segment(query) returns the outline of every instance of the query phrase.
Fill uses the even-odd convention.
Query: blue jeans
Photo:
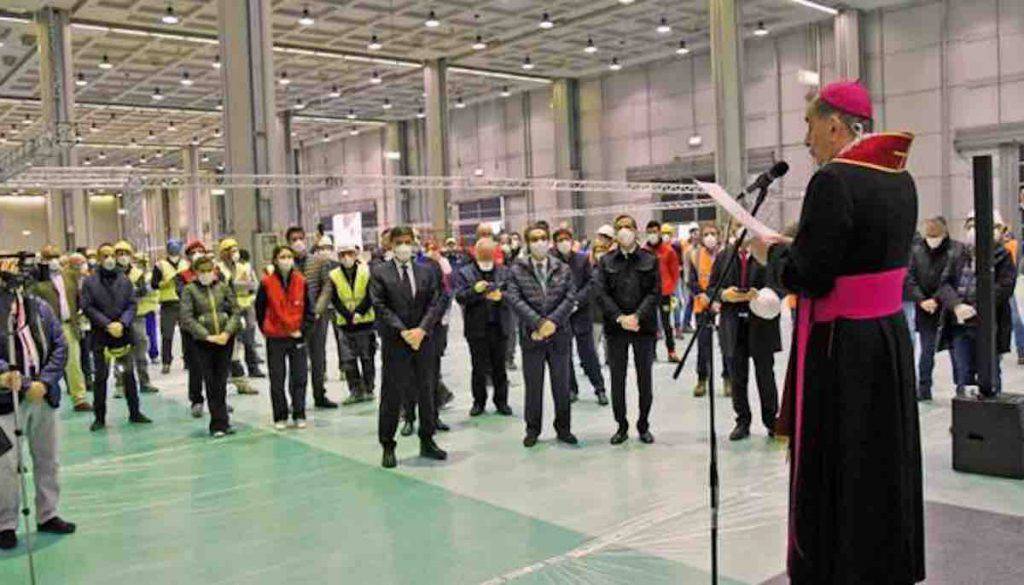
[[[683,327],[689,329],[693,329],[693,316],[694,296],[687,294],[685,301],[686,301],[683,319]]]
[[[1009,303],[1011,310],[1011,318],[1014,341],[1018,357],[1024,357],[1024,320],[1021,319],[1019,308],[1016,298],[1011,296]]]
[[[683,329],[684,325],[688,325],[688,321],[684,321],[683,317],[689,302],[689,296],[688,291],[685,287],[681,278],[677,285],[675,293],[676,304],[672,312],[672,318],[674,326],[677,330]]]
[[[904,313],[908,326],[915,353],[917,352],[918,348],[917,338],[914,334],[916,331],[915,323],[916,305],[913,301],[903,301],[902,305]]]
[[[919,399],[932,399],[933,375],[937,345],[937,326],[926,325],[918,329],[920,352],[918,367],[918,386],[917,395]],[[956,365],[952,349],[949,353],[955,377]]]
[[[954,369],[954,381],[958,388],[970,385],[977,385],[976,348],[974,328],[955,326],[954,329],[951,349]],[[997,353],[994,360],[993,377],[993,389],[996,394],[1001,393],[1001,356]]]

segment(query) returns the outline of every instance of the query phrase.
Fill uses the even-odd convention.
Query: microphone
[[[753,183],[746,187],[744,193],[751,193],[757,190],[766,188],[777,179],[783,177],[788,173],[789,167],[788,163],[784,161],[780,161],[776,163],[767,171],[758,176]]]

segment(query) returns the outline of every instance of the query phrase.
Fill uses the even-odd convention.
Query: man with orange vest
[[[255,303],[257,322],[267,342],[267,358],[274,425],[277,430],[285,430],[289,416],[289,405],[284,388],[287,374],[291,404],[292,426],[301,429],[306,428],[305,398],[308,374],[307,349],[303,333],[305,325],[313,321],[312,303],[307,302],[308,291],[305,278],[295,265],[295,253],[290,246],[276,246],[273,252],[273,271],[263,276]]]
[[[707,392],[708,379],[710,375],[710,365],[713,348],[712,341],[712,328],[700,325],[715,318],[714,310],[708,294],[714,261],[719,251],[719,230],[712,222],[702,226],[700,244],[688,256],[690,278],[688,283],[693,301],[693,310],[696,317],[699,332],[698,345],[698,361],[697,366],[698,382],[694,390],[694,396],[699,397],[704,396]],[[727,380],[723,375],[723,387],[727,396],[730,394]]]

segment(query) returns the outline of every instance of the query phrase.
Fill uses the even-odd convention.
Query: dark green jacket
[[[233,336],[241,329],[241,310],[238,304],[234,290],[230,285],[218,280],[208,287],[201,285],[197,280],[186,286],[182,292],[180,318],[182,328],[197,340],[204,340],[208,336],[226,332]]]
[[[78,315],[79,309],[78,305],[79,295],[79,277],[76,271],[70,270],[63,270],[62,275],[64,283],[66,298],[70,315],[70,320],[69,324],[77,337],[80,337],[80,331]],[[50,307],[60,322],[60,301],[54,283],[48,277],[33,284],[29,292],[44,300]]]

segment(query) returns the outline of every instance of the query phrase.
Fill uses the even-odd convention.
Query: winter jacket
[[[477,282],[484,279],[483,272],[474,261],[464,265],[458,270],[454,272],[452,281],[455,299],[463,308],[464,335],[468,339],[478,339],[489,335],[488,323],[496,320],[502,332],[506,337],[512,334],[511,310],[505,295],[508,286],[509,272],[508,267],[496,265],[491,272],[491,285],[483,292],[477,292],[474,287]],[[486,299],[486,293],[497,290],[503,294],[502,299],[496,302]]]
[[[596,296],[602,308],[606,335],[619,335],[627,333],[618,323],[618,317],[625,315],[635,314],[639,320],[640,334],[653,335],[658,332],[658,314],[657,309],[661,296],[660,270],[657,256],[639,247],[633,253],[627,254],[618,248],[602,257],[598,267],[595,286]]]
[[[931,249],[925,244],[913,246],[907,279],[910,299],[916,305],[915,328],[938,327],[944,311],[938,310],[930,315],[919,306],[921,302],[928,299],[937,299],[943,276],[951,262],[961,266],[967,250],[964,244],[947,237],[937,248]]]
[[[132,343],[131,327],[137,307],[134,288],[123,272],[117,269],[109,271],[99,267],[95,273],[87,277],[82,284],[81,297],[81,309],[90,321],[94,344],[106,348],[120,348]],[[117,339],[112,336],[105,330],[112,322],[121,322],[125,332]]]
[[[940,331],[938,350],[950,348],[953,332],[962,327],[974,328],[978,325],[979,316],[975,316],[961,326],[957,321],[953,312],[956,306],[962,303],[977,307],[977,285],[973,254],[969,252],[964,254],[956,261],[948,264],[942,278],[942,283],[937,294],[943,311],[943,326]],[[993,267],[993,284],[994,310],[996,321],[996,350],[998,354],[1008,353],[1011,347],[1012,325],[1009,301],[1015,289],[1017,272],[1009,252],[1001,246],[997,246],[994,251]]]
[[[552,321],[557,327],[555,336],[570,335],[569,318],[576,303],[576,293],[569,267],[556,258],[547,257],[548,267],[546,286],[542,286],[535,271],[533,258],[526,257],[516,260],[511,268],[506,300],[518,317],[520,336],[524,349],[531,349],[552,340],[536,341],[530,337],[545,319]]]
[[[38,352],[41,369],[35,380],[23,378],[22,393],[18,400],[24,400],[24,393],[28,390],[32,380],[42,382],[46,387],[45,401],[53,408],[59,408],[61,394],[59,382],[63,378],[68,352],[68,347],[60,321],[47,303],[34,295],[28,294],[24,298],[26,313],[26,325],[29,329]],[[10,322],[7,318],[0,320],[0,373],[10,370],[18,358],[9,355],[10,343]],[[0,415],[10,414],[13,410],[13,398],[10,392],[0,392]],[[0,293],[0,315],[11,315],[11,305],[15,300],[14,294]],[[16,342],[16,346],[20,349],[20,342]]]
[[[241,310],[237,303],[236,295],[232,286],[222,281],[215,281],[209,286],[204,286],[196,280],[182,289],[181,300],[180,320],[182,328],[195,339],[204,340],[210,336],[225,332],[233,336],[242,328],[241,317]]]

